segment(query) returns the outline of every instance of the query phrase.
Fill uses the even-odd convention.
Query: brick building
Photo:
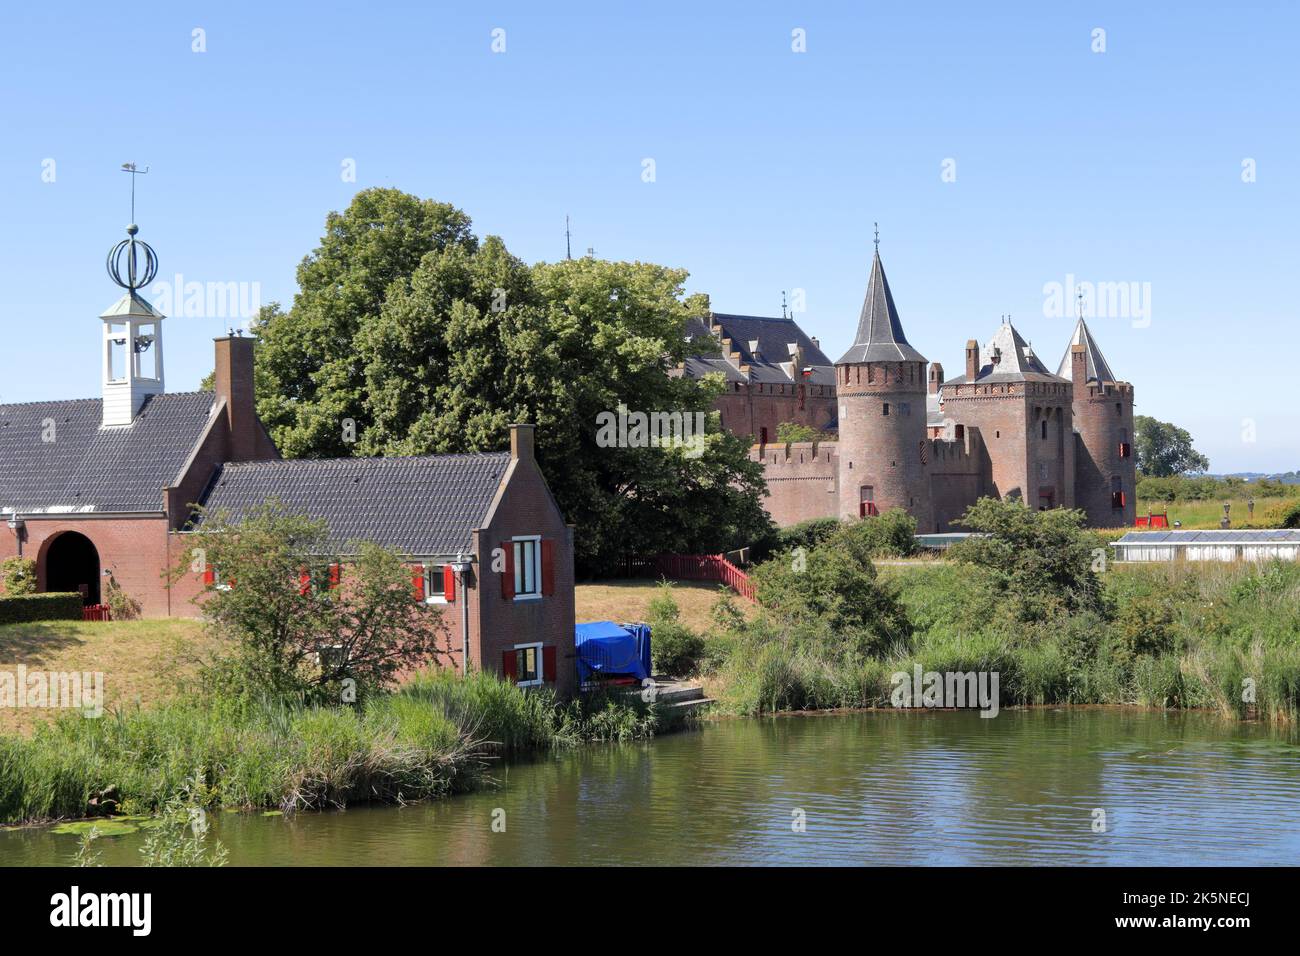
[[[277,499],[290,509],[327,522],[332,552],[345,558],[358,541],[371,541],[397,551],[411,560],[413,599],[440,606],[455,663],[513,676],[520,685],[548,684],[567,694],[575,690],[573,535],[544,480],[533,454],[533,425],[512,425],[510,452],[401,458],[283,461],[253,408],[254,340],[235,335],[216,339],[214,392],[168,393],[164,390],[162,316],[136,292],[151,281],[157,259],[130,227],[130,237],[110,255],[110,275],[128,290],[103,316],[102,396],[95,399],[0,405],[0,560],[19,555],[34,559],[41,591],[80,591],[88,604],[98,604],[109,578],[140,604],[145,617],[197,616],[203,593],[221,580],[211,569],[168,580],[168,571],[184,562],[204,529],[196,505],[237,518],[265,500]]]
[[[1133,385],[1116,379],[1084,320],[1080,318],[1057,371],[1052,373],[1007,319],[986,343],[966,342],[964,374],[946,381],[942,364],[930,362],[908,342],[877,250],[873,261],[854,343],[834,365],[792,320],[715,314],[690,330],[706,347],[683,364],[682,374],[696,377],[721,371],[729,389],[716,403],[724,427],[755,440],[750,457],[763,463],[769,494],[765,505],[781,526],[816,517],[865,517],[895,507],[912,513],[920,532],[949,531],[968,506],[983,496],[1018,498],[1035,508],[1080,507],[1094,527],[1120,527],[1134,524]],[[828,441],[779,443],[776,428],[786,422],[808,425],[832,436]]]

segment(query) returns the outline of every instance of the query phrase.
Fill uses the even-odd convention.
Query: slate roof
[[[1010,322],[1004,322],[993,337],[980,351],[980,368],[974,381],[983,383],[1023,382],[1027,381],[1048,382],[1069,382],[1068,378],[1052,374]],[[967,376],[961,375],[948,380],[944,386],[967,383]]]
[[[208,423],[215,396],[209,392],[159,394],[146,399],[131,426],[102,428],[102,399],[93,399],[0,405],[0,511],[32,512],[162,513],[164,487],[173,484]],[[52,421],[54,441],[43,441],[48,421]]]
[[[1085,347],[1086,365],[1086,381],[1113,382],[1119,381],[1114,376],[1084,320],[1080,317],[1058,369],[1058,375],[1067,379],[1072,379],[1072,346],[1081,344]]]
[[[799,381],[820,385],[835,386],[835,374],[831,361],[792,318],[785,318],[713,313],[710,318],[722,329],[720,336],[714,335],[709,324],[700,319],[690,320],[686,335],[692,340],[708,335],[714,346],[708,351],[701,351],[685,360],[685,373],[691,377],[699,377],[709,372],[722,372],[729,382],[750,382],[764,384],[788,384]],[[810,377],[804,378],[797,372],[793,379],[783,366],[788,366],[791,360],[790,344],[797,344],[802,354],[802,366],[812,369]],[[733,365],[722,352],[720,337],[730,338],[730,349],[739,354],[739,362],[751,366],[748,376]],[[757,342],[757,354],[750,347],[750,342]]]
[[[313,460],[280,460],[224,464],[215,474],[202,503],[211,514],[225,511],[233,521],[242,520],[253,508],[275,498],[289,510],[327,522],[331,548],[345,553],[354,542],[370,541],[412,556],[453,555],[471,550],[471,532],[481,526],[510,460],[509,452],[408,457]],[[201,517],[192,530],[203,530]]]
[[[882,361],[904,361],[927,362],[925,358],[907,342],[892,296],[878,251],[874,255],[870,275],[854,343],[836,364]]]

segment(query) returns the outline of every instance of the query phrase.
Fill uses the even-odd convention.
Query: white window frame
[[[540,535],[526,535],[512,537],[512,558],[514,577],[514,601],[540,600],[543,596],[542,589],[542,552]],[[533,590],[526,590],[522,587],[526,582],[526,564],[523,558],[527,550],[532,550],[534,558],[532,569]],[[520,547],[531,544],[531,548]]]
[[[223,577],[220,570],[216,565],[212,565],[213,577],[213,586],[214,590],[226,592],[233,590],[228,580]]]
[[[516,656],[516,686],[523,687],[541,686],[545,682],[543,647],[542,642],[529,642],[513,645],[513,652],[517,654],[519,650],[535,649],[537,678],[533,680],[518,680],[518,662]]]
[[[443,581],[445,564],[436,564],[423,562],[423,584],[426,604],[447,604],[445,590],[441,593],[435,594],[430,586],[435,580]]]

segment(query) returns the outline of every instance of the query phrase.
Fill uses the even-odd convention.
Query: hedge
[[[82,620],[83,599],[79,593],[52,592],[0,598],[0,625],[7,624],[49,620]]]

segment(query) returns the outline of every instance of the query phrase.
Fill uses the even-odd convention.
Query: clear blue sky
[[[881,251],[908,337],[926,356],[959,374],[966,339],[988,340],[1005,312],[1053,368],[1064,351],[1073,320],[1044,316],[1044,284],[1067,281],[1150,283],[1150,319],[1098,318],[1091,324],[1115,373],[1135,383],[1138,411],[1187,426],[1217,472],[1300,468],[1294,373],[1300,362],[1296,211],[1300,206],[1300,75],[1293,46],[1300,20],[1295,3],[760,3],[533,3],[10,3],[0,15],[0,155],[5,344],[0,357],[0,402],[93,396],[99,391],[98,314],[116,298],[102,259],[129,219],[127,159],[152,166],[141,182],[136,219],[162,259],[161,279],[260,283],[263,300],[292,300],[296,263],[317,244],[324,216],[366,186],[391,186],[454,203],[528,262],[563,256],[565,214],[572,215],[575,252],[684,266],[718,311],[779,314],[781,289],[805,289],[804,325],[835,359],[850,343],[868,272],[873,220],[881,223]],[[175,316],[165,327],[168,389],[192,389],[211,367],[211,342],[226,320]],[[806,30],[807,53],[791,52],[793,29]],[[506,53],[492,53],[492,29],[505,29]],[[191,52],[194,27],[206,31],[206,53]],[[1242,160],[1255,160],[1257,182],[1242,183]],[[642,159],[655,160],[656,182],[642,182]],[[944,160],[956,160],[956,182],[941,181]],[[1105,29],[1105,53],[1092,52],[1094,28]],[[356,160],[356,183],[342,181],[344,160]],[[55,182],[41,178],[53,158]]]

